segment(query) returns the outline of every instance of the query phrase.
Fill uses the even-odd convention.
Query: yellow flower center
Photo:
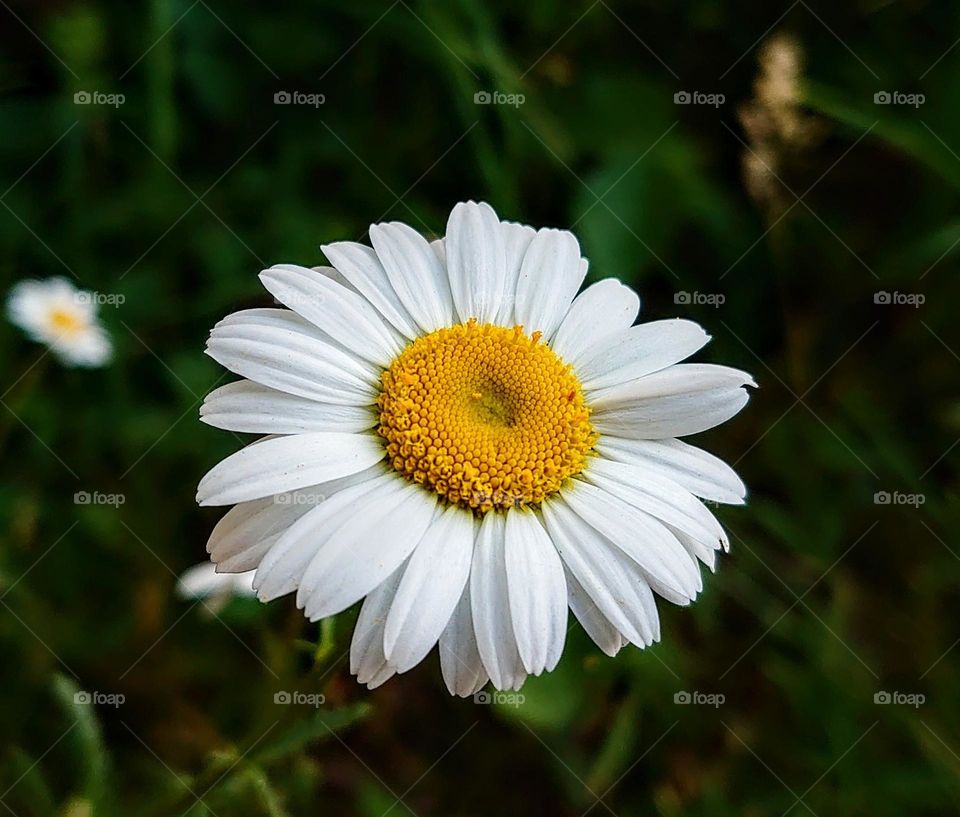
[[[74,313],[61,309],[55,309],[50,312],[49,318],[50,322],[55,330],[59,333],[66,334],[73,334],[82,328],[84,324]]]
[[[568,365],[540,340],[539,331],[528,337],[520,326],[505,328],[470,320],[415,339],[393,362],[381,377],[379,434],[385,439],[389,460],[399,473],[444,497],[447,501],[484,513],[490,509],[534,505],[559,489],[564,480],[580,472],[597,437],[592,427],[579,382]]]

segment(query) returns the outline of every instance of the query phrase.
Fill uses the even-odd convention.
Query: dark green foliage
[[[683,3],[421,2],[226,4],[215,0],[67,1],[0,6],[0,280],[4,293],[21,277],[74,276],[84,288],[125,298],[102,313],[118,348],[114,365],[96,372],[65,369],[2,321],[0,440],[2,444],[0,582],[0,802],[19,817],[385,814],[728,815],[945,815],[960,802],[957,439],[960,434],[957,259],[960,255],[960,55],[957,7],[947,3]],[[523,703],[481,706],[447,697],[435,658],[371,694],[351,680],[346,658],[353,612],[319,634],[286,599],[266,607],[237,600],[215,615],[172,596],[175,575],[199,560],[219,512],[194,506],[198,477],[245,441],[197,422],[202,396],[229,377],[201,353],[208,328],[231,310],[270,303],[255,274],[271,262],[324,263],[318,245],[336,239],[363,239],[370,221],[395,219],[441,233],[449,207],[464,198],[488,199],[505,218],[575,228],[596,278],[616,275],[641,291],[646,319],[681,314],[701,321],[715,338],[702,358],[751,370],[761,386],[742,415],[699,441],[737,466],[752,491],[748,507],[719,510],[733,543],[693,608],[662,607],[663,643],[606,659],[574,625],[558,671],[526,684]],[[779,211],[748,196],[740,168],[747,135],[736,113],[751,97],[763,35],[789,31],[806,51],[805,115],[817,118],[819,137],[783,160]],[[725,94],[719,108],[672,103],[679,90]],[[123,494],[120,507],[74,504],[76,491]],[[479,90],[524,95],[522,106],[473,104]],[[273,104],[278,91],[326,95],[323,106]],[[81,90],[126,96],[120,107],[72,103]],[[921,106],[873,104],[879,91],[925,95]],[[880,491],[924,495],[923,506],[874,503]],[[674,303],[679,292],[724,295],[722,306]],[[922,306],[875,303],[878,292],[925,296]],[[926,696],[922,705],[874,703],[877,692]],[[323,697],[323,705],[273,703],[278,691]],[[722,705],[674,703],[678,692],[723,697]]]

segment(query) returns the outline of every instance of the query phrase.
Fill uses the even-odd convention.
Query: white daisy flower
[[[48,346],[64,364],[91,367],[101,366],[110,360],[112,350],[110,340],[97,318],[97,303],[93,293],[78,289],[68,280],[62,277],[55,277],[42,280],[24,280],[15,285],[10,291],[7,302],[7,313],[11,322],[22,329],[32,339]]]
[[[643,648],[660,638],[655,594],[685,606],[702,589],[698,559],[713,569],[715,552],[729,543],[720,525],[700,499],[742,505],[747,491],[732,469],[712,455],[676,439],[706,430],[734,416],[747,403],[750,375],[724,366],[681,363],[709,339],[697,323],[676,319],[633,325],[639,309],[638,295],[614,279],[603,280],[578,293],[588,266],[570,232],[501,222],[490,205],[467,202],[452,209],[445,238],[431,242],[402,222],[371,226],[372,248],[346,241],[322,247],[333,269],[277,265],[261,273],[263,285],[287,309],[251,309],[228,316],[212,330],[206,353],[244,379],[213,391],[200,410],[203,421],[223,429],[267,435],[214,467],[198,485],[201,505],[235,505],[216,527],[206,548],[221,572],[256,570],[254,586],[263,602],[292,592],[311,621],[335,615],[365,597],[353,638],[350,670],[371,689],[420,663],[439,641],[442,674],[451,693],[468,697],[489,681],[499,690],[518,689],[527,677],[555,668],[564,647],[568,606],[597,645],[612,657],[627,642]]]

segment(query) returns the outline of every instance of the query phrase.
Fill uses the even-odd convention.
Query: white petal
[[[450,693],[462,697],[472,696],[486,684],[488,678],[479,653],[473,623],[469,581],[465,586],[461,597],[440,639],[439,649],[442,675]]]
[[[594,392],[590,396],[590,404],[595,411],[602,412],[610,409],[633,408],[638,401],[651,401],[685,395],[697,395],[715,392],[728,393],[747,385],[755,387],[756,383],[748,373],[730,367],[712,364],[691,363],[674,365],[648,375]],[[660,440],[677,435],[663,435]]]
[[[707,566],[713,572],[715,569],[716,555],[721,546],[718,542],[711,546],[701,541],[689,536],[678,530],[670,528],[679,541],[693,558],[697,559]]]
[[[463,323],[474,317],[481,323],[493,322],[506,295],[506,258],[504,237],[499,220],[491,207],[484,203],[457,203],[449,216],[445,239],[449,281],[456,312]]]
[[[676,439],[648,440],[627,439],[606,435],[599,440],[596,449],[598,453],[621,462],[643,461],[661,470],[668,477],[703,499],[730,504],[744,504],[747,491],[745,485],[729,465],[710,453]]]
[[[565,315],[582,282],[585,271],[581,264],[579,244],[573,234],[567,231],[551,229],[541,229],[532,240],[524,256],[515,293],[514,320],[523,325],[527,334],[540,330],[545,338],[551,338]]]
[[[568,591],[568,601],[570,608],[584,630],[603,652],[611,657],[615,657],[623,645],[622,635],[600,610],[583,588],[574,575],[565,566],[565,575]]]
[[[681,395],[660,399],[653,407],[648,404],[639,405],[634,409],[613,409],[592,417],[595,430],[608,434],[658,439],[674,436],[687,436],[696,434],[722,424],[737,414],[748,402],[749,396],[744,389],[716,390],[697,395]]]
[[[496,688],[502,690],[518,689],[527,677],[519,654],[511,618],[504,541],[505,521],[500,513],[487,513],[482,520],[475,547],[470,579],[471,606],[478,649],[487,673]]]
[[[226,513],[214,528],[207,543],[207,550],[218,571],[225,573],[243,572],[255,569],[269,548],[276,540],[280,533],[292,524],[301,514],[306,512],[310,506],[279,505],[271,497],[238,504]]]
[[[577,365],[583,387],[589,392],[592,405],[601,405],[607,390],[620,384],[631,383],[652,373],[664,369],[685,359],[703,347],[710,338],[696,322],[680,319],[669,319],[640,324],[610,335],[592,349]]]
[[[387,366],[402,349],[396,335],[390,331],[382,318],[366,298],[326,276],[307,268],[291,265],[276,265],[260,273],[260,278],[267,290],[279,301],[318,327],[343,346],[358,356],[379,366]]]
[[[255,540],[243,540],[245,547],[234,555],[226,557],[221,561],[216,561],[211,553],[211,560],[216,562],[217,572],[227,574],[244,573],[248,571],[255,571],[264,557],[278,540],[283,530]]]
[[[355,294],[360,294],[358,290],[345,278],[339,270],[331,266],[322,265],[309,268],[314,272],[324,276],[345,287]]]
[[[545,670],[553,670],[562,653],[566,633],[567,611],[567,594],[562,565],[555,547],[533,512],[510,509],[506,514],[505,537],[505,559],[511,620],[518,650],[525,669],[530,675],[539,675]]]
[[[506,293],[496,319],[496,324],[511,327],[517,324],[514,312],[514,298],[509,295],[516,293],[516,285],[520,275],[520,271],[524,256],[532,240],[536,234],[536,230],[529,226],[511,222],[501,222],[501,228],[504,236],[506,277],[505,289]]]
[[[176,587],[177,594],[182,598],[189,598],[198,599],[213,596],[253,596],[254,592],[251,586],[252,571],[234,574],[226,574],[218,573],[215,566],[209,562],[203,562],[189,568],[179,576]]]
[[[728,541],[725,532],[711,512],[687,490],[655,469],[637,461],[629,463],[615,462],[602,457],[593,457],[584,476],[590,482],[667,524],[713,547],[719,543],[726,548]]]
[[[61,358],[63,362],[79,366],[96,367],[104,365],[112,358],[113,346],[109,337],[102,327],[95,325],[91,325],[84,330],[73,335],[61,334],[49,341],[49,345]]]
[[[633,324],[639,312],[640,300],[635,292],[615,279],[609,278],[598,282],[588,287],[575,298],[550,344],[554,351],[567,362],[577,365],[595,351],[596,346],[611,336],[627,329]]]
[[[44,331],[49,310],[48,286],[52,278],[45,281],[34,279],[28,279],[17,282],[9,291],[6,303],[6,313],[9,320],[15,325],[22,329],[35,339],[41,340],[45,335]]]
[[[659,638],[659,618],[650,587],[637,566],[613,544],[582,519],[561,499],[544,503],[542,509],[547,528],[567,569],[580,585],[603,615],[633,644],[643,648]]]
[[[375,402],[378,373],[374,367],[325,342],[303,326],[307,322],[291,313],[285,313],[291,317],[262,319],[258,316],[221,322],[212,331],[207,344],[207,354],[233,372],[266,386],[307,398],[343,405],[367,405]]]
[[[423,331],[428,333],[453,323],[453,305],[446,270],[424,237],[407,225],[397,222],[372,225],[369,230],[371,241],[397,295],[406,309]]]
[[[681,599],[687,602],[695,597],[701,588],[700,574],[695,563],[673,535],[657,520],[604,490],[578,480],[573,480],[564,492],[564,500],[577,515],[624,552],[641,567],[654,589],[665,588],[670,600]]]
[[[241,572],[258,567],[263,556],[282,534],[299,518],[334,494],[350,486],[364,482],[381,473],[382,469],[375,467],[358,473],[301,489],[238,504],[227,512],[214,528],[208,540],[206,549],[219,572]]]
[[[242,337],[247,337],[253,329],[260,327],[275,330],[285,330],[332,347],[342,354],[349,363],[349,368],[365,379],[376,380],[376,367],[356,355],[315,324],[290,309],[282,308],[253,308],[229,314],[215,324],[210,336],[227,334],[231,332],[240,332]]]
[[[383,650],[383,634],[385,621],[403,572],[402,566],[366,596],[356,623],[350,649],[350,672],[357,676],[357,680],[372,689],[384,682],[394,675],[396,671],[388,665]]]
[[[470,513],[456,506],[448,506],[429,528],[411,556],[388,616],[384,634],[384,652],[399,673],[405,672],[423,660],[439,639],[460,599],[469,576],[475,533],[475,523]]]
[[[335,493],[292,524],[261,561],[254,583],[261,601],[268,601],[291,592],[299,587],[303,574],[320,547],[334,530],[354,516],[391,499],[400,489],[403,483],[394,471],[382,467],[377,470],[379,475]]]
[[[319,402],[283,392],[246,380],[242,380],[217,388],[206,397],[200,409],[200,419],[209,425],[231,431],[264,434],[295,434],[317,431],[359,432],[370,429],[378,423],[372,407],[339,405]]]
[[[305,319],[290,310],[283,308],[252,308],[228,314],[215,324],[215,328],[238,325],[245,326],[261,326],[287,330],[304,334],[315,339],[326,342],[330,340],[320,329]]]
[[[403,335],[409,339],[417,337],[420,333],[414,321],[393,289],[386,272],[380,262],[375,251],[371,248],[355,242],[339,242],[321,246],[322,251],[338,271]]]
[[[281,493],[356,473],[370,467],[383,458],[385,450],[379,439],[371,434],[353,434],[338,432],[315,432],[258,441],[223,460],[205,475],[198,486],[197,501],[202,505],[227,505]]]
[[[303,574],[297,596],[297,605],[303,607],[307,617],[313,621],[341,612],[363,597],[388,577],[411,553],[423,536],[435,515],[438,506],[437,499],[418,485],[406,482],[397,476],[402,485],[401,490],[386,500],[355,514],[330,533]]]
[[[749,396],[740,384],[753,383],[747,374],[726,367],[701,364],[681,364],[616,388],[615,402],[595,404],[592,420],[597,431],[618,436],[646,439],[662,439],[698,433],[718,425],[738,413],[748,401]]]

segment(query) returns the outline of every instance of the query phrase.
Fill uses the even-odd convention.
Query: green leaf
[[[612,784],[635,757],[636,738],[639,732],[640,696],[636,686],[619,707],[611,728],[587,778],[587,783],[593,791],[604,791]]]
[[[251,764],[246,770],[246,775],[269,817],[290,817],[289,813],[282,806],[280,795],[274,788],[263,770]]]
[[[553,672],[529,678],[519,693],[495,693],[494,704],[499,714],[508,719],[526,722],[536,730],[543,729],[559,731],[569,727],[575,720],[584,703],[584,676],[579,661],[568,657],[560,663]]]
[[[76,725],[65,738],[74,749],[74,756],[78,759],[83,775],[80,791],[96,806],[102,803],[106,792],[109,761],[101,729],[97,719],[95,707],[89,703],[79,703],[77,695],[85,694],[72,678],[59,674],[54,677],[52,686],[54,694],[68,716],[75,720]]]
[[[956,187],[960,187],[960,161],[950,154],[950,150],[920,119],[895,118],[890,116],[888,108],[868,107],[868,103],[851,101],[844,92],[814,83],[808,83],[805,88],[804,101],[812,108],[862,133],[871,128],[869,138],[882,140],[929,168]]]
[[[329,738],[331,734],[346,728],[367,716],[373,710],[369,705],[362,703],[331,711],[317,711],[294,723],[265,749],[254,756],[254,764],[267,765],[299,751],[312,742]]]
[[[25,803],[30,803],[35,813],[52,814],[55,808],[55,797],[43,773],[41,765],[38,760],[32,757],[19,747],[15,747],[12,751],[12,755],[9,765],[9,776],[11,780],[16,780],[16,797]]]

